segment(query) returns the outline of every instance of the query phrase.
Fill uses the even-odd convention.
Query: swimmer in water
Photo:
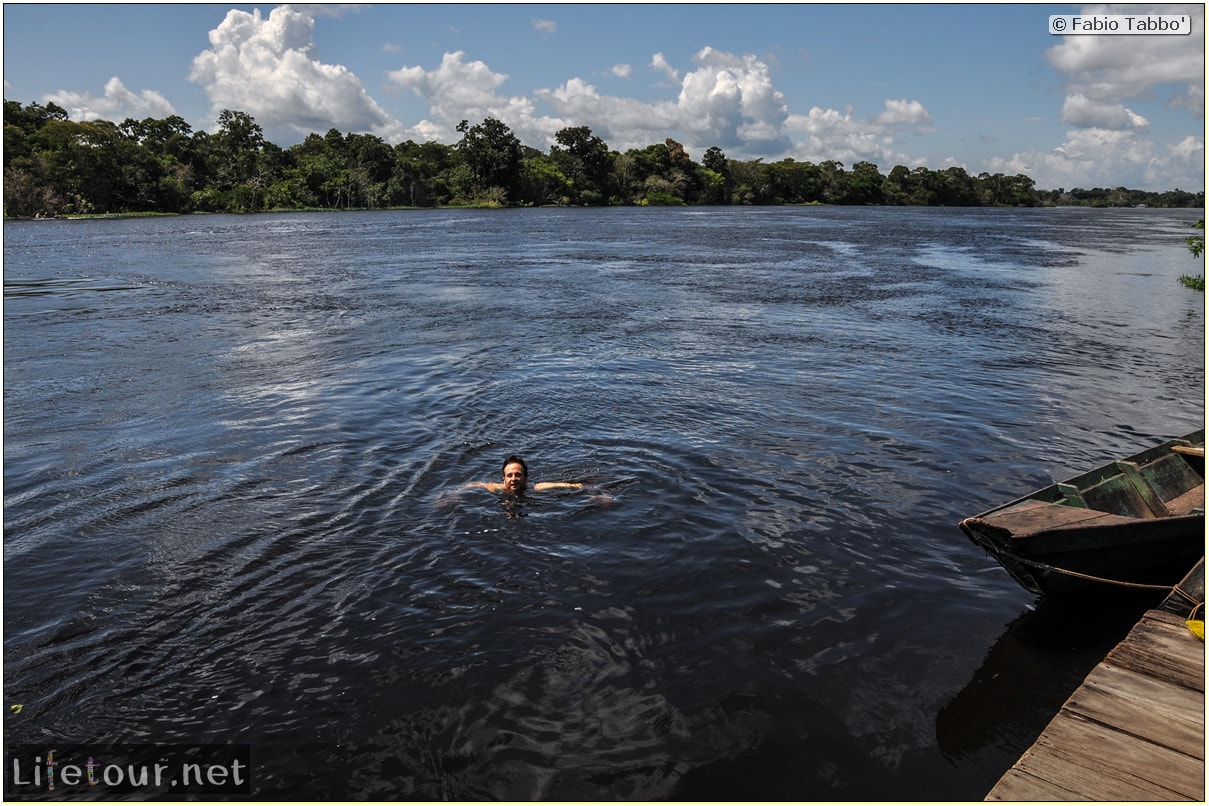
[[[503,482],[472,482],[465,486],[472,487],[481,487],[492,491],[520,495],[528,488],[528,470],[525,462],[520,456],[512,455],[505,460],[503,467]],[[532,485],[533,491],[539,491],[551,489],[579,489],[583,487],[583,483],[571,482],[539,482]]]

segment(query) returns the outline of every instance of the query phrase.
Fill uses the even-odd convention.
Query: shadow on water
[[[1107,594],[1071,600],[1042,598],[1008,625],[970,680],[936,715],[935,728],[940,759],[919,758],[916,770],[902,769],[877,781],[862,777],[858,768],[845,769],[848,763],[867,754],[846,725],[820,709],[810,723],[810,737],[766,732],[758,745],[731,758],[718,760],[687,771],[678,781],[672,800],[800,800],[807,791],[812,799],[900,800],[903,786],[920,777],[929,778],[937,800],[967,800],[989,791],[1000,777],[1034,741],[1091,670],[1122,640],[1145,611],[1158,605],[1162,595],[1145,591]],[[833,750],[825,760],[803,751],[811,746],[828,746]]]
[[[987,791],[1035,740],[1085,678],[1128,633],[1146,611],[1159,606],[1164,595],[1151,591],[1107,591],[1078,597],[1040,598],[1034,606],[1009,623],[971,679],[936,716],[937,741],[942,754],[955,765],[998,775],[985,782]]]

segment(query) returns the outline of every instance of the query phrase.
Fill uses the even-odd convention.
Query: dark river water
[[[1204,423],[1204,297],[1176,280],[1203,270],[1183,244],[1199,211],[1047,209],[1043,210],[803,208],[448,211],[4,223],[4,731],[7,744],[234,743],[250,745],[255,799],[980,799],[1153,597],[1067,605],[1035,600],[958,531],[958,519]],[[534,481],[584,481],[585,489],[535,492],[516,502],[464,484],[497,478],[508,453],[525,455]]]

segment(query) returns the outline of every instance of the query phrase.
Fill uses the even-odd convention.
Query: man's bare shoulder
[[[532,490],[537,491],[556,489],[580,489],[585,485],[577,482],[540,482],[532,485]],[[472,488],[480,488],[495,492],[503,492],[507,489],[503,483],[497,482],[485,482],[477,481],[467,483],[461,486],[463,489]]]

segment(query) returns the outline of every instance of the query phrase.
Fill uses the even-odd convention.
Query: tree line
[[[216,132],[196,131],[182,118],[73,121],[55,103],[26,105],[6,100],[4,104],[4,213],[6,217],[144,213],[241,212],[453,206],[720,205],[833,204],[971,206],[1029,206],[1052,205],[1204,207],[1204,194],[1177,190],[1157,193],[1116,188],[1039,191],[1028,176],[981,173],[974,177],[958,166],[941,170],[897,165],[884,176],[875,164],[862,160],[847,170],[841,162],[734,160],[713,146],[696,163],[675,139],[619,153],[584,126],[560,129],[548,153],[522,144],[506,124],[493,118],[456,127],[461,139],[454,144],[404,142],[393,146],[374,135],[329,130],[284,149],[265,139],[263,129],[246,112],[223,110]]]

